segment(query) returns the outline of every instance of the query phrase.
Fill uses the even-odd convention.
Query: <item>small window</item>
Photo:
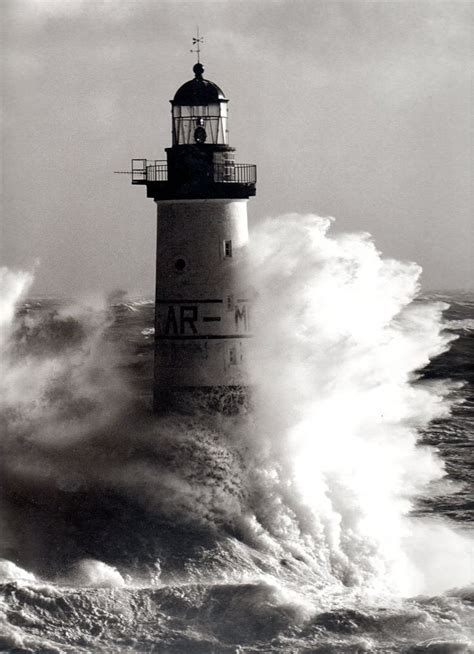
[[[227,258],[231,258],[232,256],[232,241],[230,240],[225,240],[224,243],[224,257]]]
[[[229,363],[232,365],[236,365],[237,363],[237,356],[236,349],[235,347],[231,347],[229,351]]]

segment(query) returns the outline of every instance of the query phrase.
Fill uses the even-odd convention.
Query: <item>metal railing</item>
[[[146,175],[147,177],[147,181],[155,181],[159,182],[168,181],[168,176],[167,163],[162,161],[157,161],[152,164],[147,165]]]
[[[214,164],[213,168],[214,172],[214,181],[217,182],[231,183],[256,184],[256,165],[250,164],[225,163],[223,164]]]
[[[166,160],[155,160],[149,161],[145,159],[132,159],[132,183],[135,183],[151,181],[168,181],[167,163]]]
[[[213,181],[220,183],[229,183],[252,184],[256,184],[256,165],[250,164],[242,164],[231,162],[220,164],[214,163],[212,168],[213,172]],[[154,160],[150,161],[143,159],[132,159],[132,183],[155,182],[164,182],[168,181],[168,173],[167,162],[164,160]]]

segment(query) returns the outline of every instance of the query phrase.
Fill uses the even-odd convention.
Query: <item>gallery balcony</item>
[[[171,167],[166,160],[133,159],[131,168],[132,176],[132,184],[147,185],[147,197],[152,197],[156,200],[214,198],[246,198],[255,195],[256,177],[256,165],[231,162],[218,163],[200,160],[181,159],[171,159]]]

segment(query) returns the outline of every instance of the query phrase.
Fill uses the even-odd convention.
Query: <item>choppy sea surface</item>
[[[80,307],[66,300],[24,297],[25,279],[10,278],[12,305],[3,343],[6,378],[2,402],[2,450],[0,468],[0,650],[11,654],[81,652],[217,653],[473,652],[474,624],[473,476],[474,372],[474,293],[459,292],[419,296],[404,276],[390,268],[395,308],[371,316],[357,328],[357,305],[347,330],[338,334],[334,303],[347,306],[348,298],[325,286],[312,288],[319,311],[303,316],[309,305],[302,301],[299,316],[307,326],[294,345],[295,322],[277,326],[272,338],[278,353],[287,344],[276,373],[268,362],[279,355],[259,347],[273,381],[257,395],[256,410],[230,417],[216,414],[155,416],[150,415],[154,304],[148,299],[114,299],[100,307]],[[352,254],[352,267],[345,266],[341,277],[354,295],[354,260],[362,270],[369,255]],[[377,291],[364,288],[368,304],[358,308],[367,313]]]

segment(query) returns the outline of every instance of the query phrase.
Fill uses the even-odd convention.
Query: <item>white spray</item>
[[[250,372],[256,391],[260,457],[260,484],[266,485],[275,500],[258,519],[268,533],[293,545],[305,543],[304,550],[316,553],[348,585],[367,585],[375,591],[386,583],[404,594],[467,582],[469,553],[473,545],[447,528],[408,519],[415,497],[426,492],[428,483],[445,475],[442,462],[430,448],[417,446],[420,428],[449,413],[449,383],[418,383],[416,371],[446,349],[452,337],[442,330],[442,303],[415,303],[421,269],[414,264],[383,259],[367,234],[329,235],[330,219],[292,214],[269,220],[255,230],[252,237],[253,281],[258,293],[253,315],[254,338]],[[440,548],[430,542],[442,536],[447,548],[441,561]],[[412,556],[414,548],[425,556]]]
[[[259,566],[299,582],[307,570],[309,583],[343,590],[349,587],[375,593],[396,590],[404,594],[465,583],[470,543],[446,526],[435,526],[408,518],[415,497],[426,491],[428,483],[445,475],[442,463],[431,449],[417,445],[420,428],[449,413],[449,384],[418,382],[416,372],[447,347],[452,337],[442,330],[442,303],[413,302],[418,291],[419,266],[381,258],[367,234],[328,235],[331,220],[310,216],[289,215],[265,222],[252,233],[252,283],[257,291],[252,317],[254,334],[249,371],[255,394],[255,411],[249,420],[221,422],[222,436],[195,427],[199,456],[194,455],[191,445],[193,433],[186,421],[162,421],[138,434],[129,434],[130,425],[114,428],[114,460],[110,462],[100,430],[118,417],[129,399],[102,336],[109,323],[103,312],[81,312],[81,323],[87,327],[78,347],[65,353],[18,361],[7,344],[16,301],[25,293],[31,277],[3,271],[5,379],[0,405],[34,428],[31,439],[58,443],[66,454],[45,472],[63,484],[80,483],[78,469],[87,483],[124,490],[155,510],[181,518],[185,507],[193,519],[209,523],[218,514],[220,524],[230,524],[246,545],[259,550]],[[135,442],[147,443],[150,453],[170,441],[170,428],[194,465],[214,467],[216,451],[224,462],[225,475],[156,470],[155,457],[148,462],[129,458]],[[10,459],[30,476],[43,475],[46,467],[26,458],[16,422],[9,447],[18,448],[18,456]],[[70,421],[70,409],[88,402],[89,410]],[[50,386],[63,388],[63,378],[68,394],[51,399]],[[90,455],[91,434],[95,434],[94,457],[87,466],[81,465]],[[237,540],[233,544],[235,557],[248,557]],[[245,461],[229,486],[233,467],[239,459]],[[239,456],[229,455],[225,448],[238,442]],[[74,441],[75,459],[67,456],[67,445]],[[431,537],[447,546],[430,548]],[[64,398],[70,403],[67,415],[61,408]],[[438,575],[439,566],[451,572]]]

